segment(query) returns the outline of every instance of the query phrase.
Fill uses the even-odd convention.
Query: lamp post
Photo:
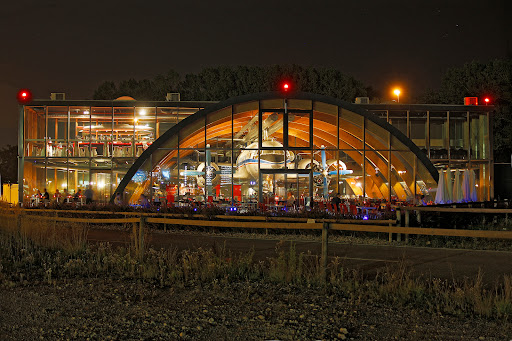
[[[399,96],[401,92],[399,89],[395,89],[394,92],[394,93],[397,97],[397,103],[399,103]]]

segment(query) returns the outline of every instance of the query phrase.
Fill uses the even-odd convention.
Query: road
[[[484,282],[491,284],[503,280],[503,275],[512,273],[512,252],[504,251],[494,251],[397,246],[352,244],[337,242],[329,242],[328,253],[330,257],[340,257],[343,265],[350,269],[359,269],[365,274],[373,274],[379,271],[383,271],[390,266],[404,264],[414,273],[430,277],[450,280],[454,279],[461,280],[465,277],[473,278],[482,270],[484,277]],[[169,248],[180,250],[200,248],[217,248],[225,246],[226,250],[235,253],[244,253],[254,249],[254,258],[258,260],[276,256],[276,246],[279,241],[284,240],[283,249],[288,251],[289,243],[293,241],[297,252],[310,252],[315,255],[320,255],[321,245],[319,241],[311,241],[293,240],[288,236],[281,239],[277,236],[273,239],[266,238],[258,239],[190,232],[176,233],[164,233],[160,231],[154,231],[149,234],[147,239],[149,246],[156,249]],[[90,243],[108,242],[114,246],[128,246],[130,242],[130,232],[119,230],[97,229],[90,229],[88,233],[88,239]]]

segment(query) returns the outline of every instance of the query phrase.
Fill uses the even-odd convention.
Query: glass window
[[[258,102],[250,102],[233,106],[233,137],[234,149],[245,148],[258,148],[257,144],[259,124],[258,117]],[[226,146],[229,146],[229,142]]]
[[[310,147],[311,142],[310,137],[310,113],[305,113],[289,112],[288,117],[288,146],[292,148],[299,148],[297,147],[305,148]]]
[[[427,155],[427,116],[426,112],[410,112],[409,116],[410,132],[410,139]]]
[[[205,121],[203,117],[197,120],[182,128],[179,132],[179,140],[180,148],[192,148],[196,149],[200,148],[204,150],[205,146]]]
[[[28,157],[45,157],[45,145],[44,145],[46,133],[46,128],[45,107],[29,107],[25,107],[24,120],[24,155]]]
[[[262,148],[283,148],[283,134],[284,114],[280,112],[262,112],[262,122],[260,135],[260,140],[263,141]]]
[[[47,122],[47,140],[46,153],[48,157],[67,157],[68,122],[68,107],[48,107]]]
[[[157,113],[156,134],[156,138],[158,138],[162,135],[168,130],[174,126],[178,123],[178,110],[175,108],[162,108],[157,108]]]
[[[156,107],[137,107],[135,111],[135,157],[138,157],[154,142],[156,134]]]
[[[485,159],[489,157],[489,142],[487,114],[485,113],[470,113],[470,130],[471,152],[471,159]]]
[[[206,143],[210,145],[210,148],[227,148],[231,149],[232,130],[231,107],[228,107],[221,110],[208,114],[206,123],[207,127],[206,137],[207,139]]]
[[[430,143],[429,141],[430,148],[430,158],[435,160],[436,159],[448,159],[448,135],[447,112],[437,113],[430,112]]]
[[[314,102],[313,123],[313,144],[315,148],[320,148],[323,144],[328,149],[334,149],[338,148],[338,107],[333,105],[326,104],[318,102]]]
[[[340,115],[339,122],[339,144],[341,149],[363,149],[363,117],[347,110],[342,108]]]
[[[450,158],[456,160],[468,160],[469,138],[469,125],[467,121],[467,113],[458,113],[450,112]]]

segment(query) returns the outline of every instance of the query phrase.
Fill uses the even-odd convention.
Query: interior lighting
[[[358,187],[362,187],[362,186],[361,182],[357,182],[356,185]]]
[[[139,114],[143,116],[146,115],[146,109],[140,109],[139,112]]]

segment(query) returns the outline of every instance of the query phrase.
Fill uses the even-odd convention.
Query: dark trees
[[[17,146],[8,145],[0,149],[0,171],[1,179],[3,183],[17,183],[17,167],[18,163],[17,158]]]
[[[144,79],[139,81],[132,79],[122,81],[118,84],[108,81],[100,85],[94,93],[94,99],[113,99],[125,95],[133,97],[138,100],[164,100],[166,92],[180,92],[182,100],[205,100],[218,101],[246,94],[277,90],[283,80],[288,80],[292,83],[295,90],[309,92],[331,96],[349,101],[353,101],[356,96],[366,96],[370,88],[366,88],[363,84],[352,77],[346,75],[335,69],[329,68],[321,68],[305,67],[297,65],[275,65],[273,66],[224,66],[212,68],[206,68],[195,74],[187,74],[181,80],[179,74],[172,70],[163,75],[159,75],[151,80]]]

